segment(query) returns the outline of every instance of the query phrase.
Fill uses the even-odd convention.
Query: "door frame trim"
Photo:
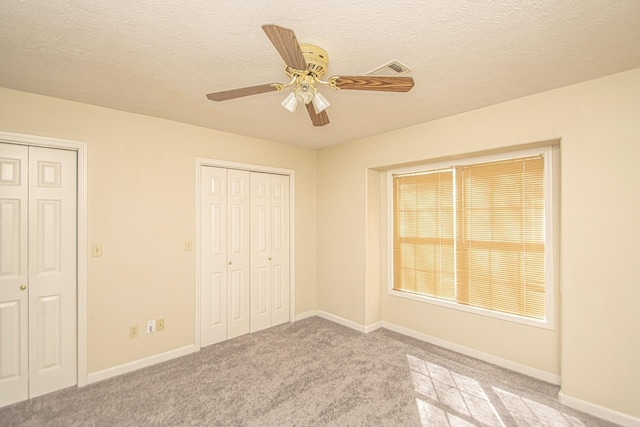
[[[77,273],[77,386],[85,386],[88,382],[88,360],[87,319],[87,223],[87,142],[40,136],[23,134],[0,131],[0,142],[12,144],[22,145],[46,148],[63,149],[77,152],[77,237],[76,241]]]
[[[219,167],[223,168],[244,170],[252,172],[270,173],[275,174],[289,176],[289,217],[290,263],[289,268],[290,292],[289,301],[290,307],[289,322],[294,322],[295,320],[295,170],[282,168],[247,163],[243,163],[221,160],[197,157],[195,162],[196,166],[196,184],[195,188],[196,208],[195,252],[196,270],[195,293],[195,345],[196,349],[201,349],[200,322],[201,315],[200,308],[200,299],[201,281],[200,272],[201,264],[200,260],[201,236],[201,198],[200,193],[201,171],[203,166]]]

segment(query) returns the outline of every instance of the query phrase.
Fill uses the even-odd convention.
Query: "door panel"
[[[5,277],[18,276],[20,275],[21,256],[20,249],[21,199],[0,199],[0,235],[1,243],[0,251],[1,256],[0,267],[0,275]]]
[[[242,299],[243,295],[242,288],[242,270],[233,270],[230,274],[230,305],[229,309],[230,317],[229,319],[230,323],[237,322],[242,319],[243,315],[242,304]]]
[[[210,251],[210,255],[215,256],[225,256],[225,251],[224,244],[226,240],[226,231],[224,228],[225,221],[224,208],[224,204],[215,202],[211,202],[210,208],[210,233],[208,233]]]
[[[272,313],[272,326],[290,321],[289,304],[290,287],[289,272],[289,244],[290,240],[289,229],[289,176],[271,175],[272,196],[271,203],[273,236],[271,246],[271,278],[273,290],[273,296],[271,305]]]
[[[39,273],[48,272],[60,272],[61,249],[61,215],[60,217],[61,204],[61,200],[38,200],[37,204],[38,232],[38,262],[35,267]]]
[[[265,317],[270,316],[269,303],[268,295],[269,291],[270,284],[269,279],[269,274],[268,267],[259,267],[257,270],[257,294],[255,297],[257,301],[257,313],[258,317],[266,316]]]
[[[251,260],[252,280],[252,332],[289,321],[289,176],[261,173],[252,173],[252,223],[251,227],[252,239],[252,256]]]
[[[262,330],[271,326],[271,296],[270,251],[272,235],[271,226],[271,206],[270,175],[265,173],[257,173],[251,172],[251,302],[251,332]]]
[[[276,312],[283,309],[285,301],[283,291],[284,291],[283,276],[283,272],[282,265],[277,265],[273,267],[273,281],[274,285],[273,300],[273,308],[274,312]]]
[[[268,252],[270,235],[268,224],[269,220],[269,208],[266,206],[267,200],[258,199],[266,205],[259,205],[255,207],[256,211],[256,219],[257,223],[255,224],[254,231],[256,234],[256,249],[258,253],[265,254]]]
[[[201,345],[204,346],[241,335],[249,332],[250,321],[249,314],[250,273],[249,268],[249,207],[250,203],[249,188],[250,172],[202,166],[202,191],[201,195],[202,209],[203,256],[201,260],[202,293],[201,320]]]
[[[213,273],[210,278],[210,296],[209,307],[211,311],[209,315],[210,320],[208,324],[209,328],[214,328],[221,325],[225,327],[226,304],[224,304],[225,299],[224,299],[226,284],[225,275],[221,273]]]
[[[250,207],[250,172],[241,170],[227,169],[228,193],[229,237],[228,250],[229,270],[228,313],[227,338],[230,339],[250,332],[250,237],[249,233],[250,221],[249,211]]]
[[[273,250],[277,251],[283,249],[283,228],[284,214],[284,210],[282,206],[273,206]]]
[[[71,151],[33,147],[29,147],[29,349],[29,396],[34,397],[77,384],[76,279],[76,153]]]
[[[206,346],[226,339],[227,301],[227,217],[226,201],[227,193],[226,168],[202,167],[201,174],[201,216],[202,220],[201,281],[201,345]]]
[[[0,265],[0,406],[11,404],[28,398],[28,265],[27,259],[28,191],[28,147],[8,144],[0,144],[0,256],[1,260]],[[25,289],[20,288],[24,285]]]
[[[48,369],[60,368],[62,361],[62,357],[61,338],[62,334],[61,321],[62,316],[61,309],[61,299],[59,295],[38,298],[38,310],[37,317],[39,320],[37,327],[39,331],[37,336],[40,341],[37,346],[40,352],[38,356],[38,370],[41,371]]]
[[[24,314],[27,312],[21,300],[9,301],[4,300],[0,305],[0,397],[0,406],[2,406],[28,398],[28,377],[26,374],[26,363],[22,360],[26,358],[26,348],[20,344],[25,341],[21,339],[22,335],[26,335],[24,326],[26,322]]]
[[[242,229],[243,220],[244,214],[243,205],[231,205],[230,208],[230,221],[231,225],[230,229],[230,253],[235,255],[241,253],[243,248],[242,239],[243,235],[246,234]]]

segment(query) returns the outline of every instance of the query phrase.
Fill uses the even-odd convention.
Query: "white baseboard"
[[[321,310],[312,310],[297,315],[295,320],[298,321],[310,317],[317,316],[356,330],[360,332],[367,333],[372,332],[382,327],[382,321],[366,326],[364,326],[355,322],[346,319]]]
[[[383,323],[384,322],[380,321],[364,327],[365,333],[369,333],[381,328],[382,326],[383,328]]]
[[[195,345],[189,345],[184,347],[172,350],[159,354],[127,363],[88,374],[88,379],[87,384],[89,384],[100,381],[137,370],[159,363],[163,362],[192,353],[198,351]]]
[[[556,374],[525,365],[468,347],[435,337],[404,327],[388,322],[382,321],[382,327],[398,333],[430,343],[462,354],[471,357],[535,378],[557,385],[560,385],[560,376]]]
[[[560,391],[558,395],[559,402],[567,406],[595,416],[608,421],[619,424],[626,427],[640,427],[640,418],[626,414],[577,398],[569,396]]]
[[[334,322],[358,331],[366,334],[365,326],[362,325],[341,317],[332,314],[321,310],[318,310],[316,314],[317,316]]]
[[[296,315],[294,321],[297,321],[302,320],[307,318],[312,317],[317,315],[317,310],[309,310],[311,311],[304,312]]]

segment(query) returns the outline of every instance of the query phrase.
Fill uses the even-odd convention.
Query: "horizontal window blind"
[[[501,161],[460,166],[426,173],[394,176],[394,289],[452,301],[461,304],[538,319],[545,319],[545,293],[544,160],[542,155]]]
[[[399,176],[394,179],[394,224],[394,276],[396,289],[425,294],[449,300],[455,300],[454,248],[454,236],[453,171],[449,169],[430,173],[406,176]]]

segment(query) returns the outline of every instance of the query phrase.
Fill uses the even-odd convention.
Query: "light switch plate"
[[[103,253],[102,244],[93,244],[91,248],[92,257],[101,257]]]

